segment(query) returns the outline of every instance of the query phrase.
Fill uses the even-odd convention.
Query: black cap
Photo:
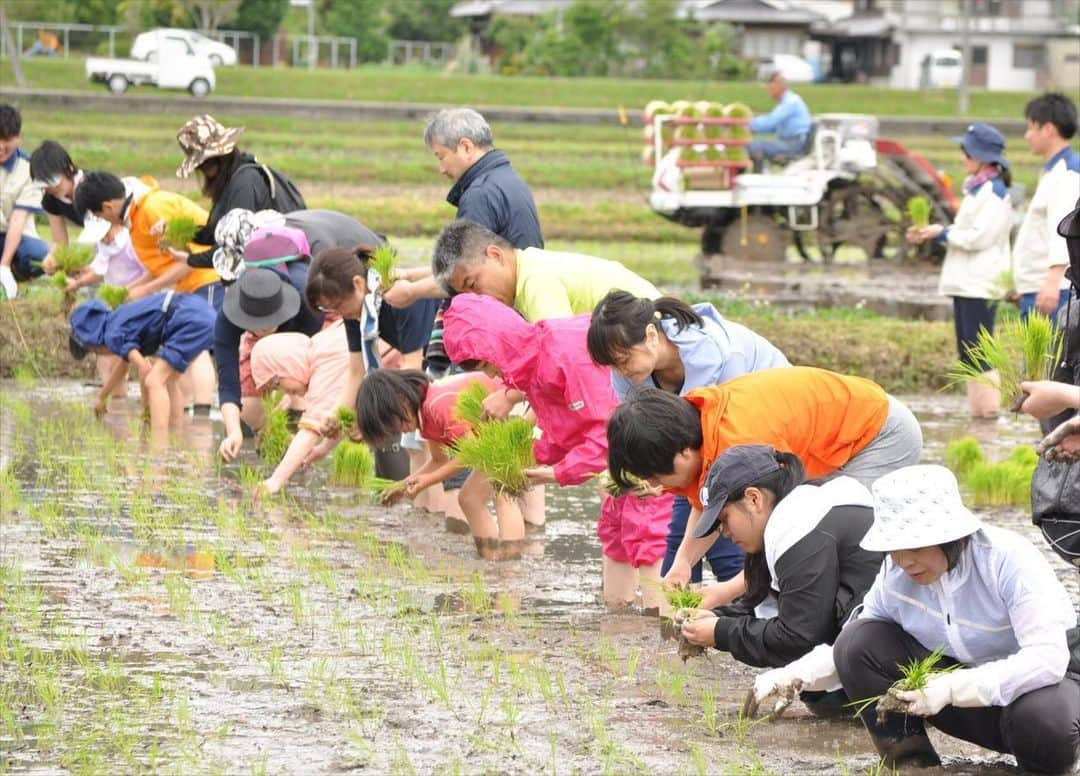
[[[767,445],[742,445],[729,448],[719,455],[712,464],[706,478],[706,484],[700,495],[703,511],[694,531],[694,538],[702,538],[714,532],[718,525],[720,512],[726,504],[730,494],[739,492],[763,477],[780,469],[774,448]]]

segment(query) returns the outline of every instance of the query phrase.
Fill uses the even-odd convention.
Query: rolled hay
[[[384,292],[391,287],[396,279],[397,266],[398,262],[396,250],[384,243],[372,253],[369,262],[369,267],[377,272],[380,278],[380,287]]]
[[[451,451],[454,458],[464,466],[479,471],[488,478],[499,492],[512,496],[519,495],[527,489],[528,482],[523,471],[536,465],[533,449],[533,423],[521,417],[511,417],[505,420],[483,421],[475,424],[472,432],[457,439]]]
[[[107,284],[102,284],[95,295],[100,299],[108,306],[114,310],[126,301],[129,293],[127,288],[123,286],[115,286]]]
[[[69,243],[61,245],[55,245],[52,250],[53,258],[57,266],[57,275],[62,273],[68,276],[73,276],[91,263],[94,255],[94,248],[89,245],[74,243]]]
[[[332,479],[335,484],[359,488],[363,488],[375,471],[375,456],[366,444],[355,442],[345,438],[335,448],[332,460]]]
[[[974,437],[968,436],[948,442],[945,453],[946,466],[956,475],[958,480],[963,481],[976,464],[985,463],[986,459],[979,443]]]
[[[186,249],[193,240],[200,227],[193,218],[186,216],[178,216],[168,221],[161,240],[176,249]]]

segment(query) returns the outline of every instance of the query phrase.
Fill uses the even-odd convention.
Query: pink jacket
[[[579,484],[607,467],[606,423],[617,403],[607,369],[593,363],[587,352],[586,343],[589,315],[546,320],[531,325],[513,309],[491,297],[467,293],[455,296],[444,318],[444,343],[449,357],[455,362],[479,360],[491,363],[500,371],[506,384],[525,393],[544,435],[534,446],[537,462],[553,466],[559,485]]]

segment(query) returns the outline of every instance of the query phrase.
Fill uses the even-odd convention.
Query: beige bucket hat
[[[983,525],[963,504],[955,475],[948,469],[939,465],[917,465],[902,468],[885,475],[873,482],[874,522],[859,544],[862,548],[869,551],[888,552],[898,550],[915,549],[943,544],[976,533]]]
[[[235,149],[237,137],[244,131],[244,127],[226,127],[207,113],[193,118],[183,125],[177,134],[177,140],[187,157],[176,172],[177,177],[186,178],[200,165],[208,159],[226,155]]]

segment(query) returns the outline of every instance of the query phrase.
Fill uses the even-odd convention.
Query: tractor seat
[[[770,165],[786,166],[798,159],[803,157],[813,149],[818,125],[817,121],[812,121],[810,129],[807,134],[803,147],[798,153],[775,156],[771,157],[767,160]]]

